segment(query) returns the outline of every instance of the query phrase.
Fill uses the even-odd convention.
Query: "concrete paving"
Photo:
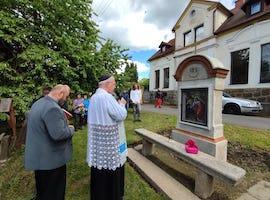
[[[249,189],[248,189],[247,193],[244,194],[239,198],[236,200],[270,200],[270,183],[265,181],[260,181],[260,182],[253,186]]]
[[[170,199],[173,200],[185,199],[186,200],[199,200],[199,198],[184,186],[177,181],[156,165],[137,151],[135,149],[129,148],[128,151],[128,158],[130,162],[154,188],[163,193]]]
[[[266,118],[254,116],[236,115],[223,114],[223,123],[230,124],[238,125],[240,126],[258,129],[270,129],[270,118]],[[150,104],[143,104],[142,107],[142,111],[145,111],[158,113],[172,115],[178,116],[178,111],[176,107],[164,106],[161,107],[163,108],[155,108],[154,105]]]

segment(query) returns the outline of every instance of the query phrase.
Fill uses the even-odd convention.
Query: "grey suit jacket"
[[[68,127],[67,121],[62,110],[59,106],[57,102],[50,97],[49,96],[45,96],[33,104],[30,110],[27,123],[26,145],[25,148],[25,168],[28,170],[48,170],[55,169],[62,166],[68,162],[71,158],[72,154],[72,136],[74,132],[74,129]]]

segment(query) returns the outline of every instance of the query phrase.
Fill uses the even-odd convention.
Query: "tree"
[[[91,91],[97,84],[97,79],[100,74],[106,72],[115,73],[121,64],[121,60],[125,60],[126,56],[123,50],[111,40],[101,40],[98,35],[99,31],[97,26],[91,19],[92,13],[91,4],[92,0],[37,0],[33,1],[27,0],[1,0],[0,6],[0,97],[13,97],[17,112],[21,115],[27,110],[30,102],[40,95],[41,88],[45,85],[54,85],[58,83],[62,83],[70,85],[73,91]]]
[[[125,68],[124,72],[117,75],[118,89],[119,91],[128,90],[132,87],[133,84],[138,82],[138,78],[137,65],[135,63],[131,62],[124,62],[122,63],[125,67]]]
[[[137,65],[135,63],[131,62],[132,63],[128,63],[125,69],[125,73],[124,71],[125,77],[127,77],[127,81],[130,82],[138,82],[138,78]]]
[[[144,89],[145,90],[149,90],[149,78],[144,78],[140,80],[139,83]]]

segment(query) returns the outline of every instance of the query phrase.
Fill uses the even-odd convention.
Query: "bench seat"
[[[227,162],[218,160],[214,157],[200,151],[198,154],[190,154],[185,151],[185,145],[173,140],[142,128],[140,129],[135,129],[135,132],[143,138],[143,146],[142,153],[145,155],[150,155],[152,152],[154,144],[172,153],[181,159],[194,166],[198,171],[198,176],[195,180],[195,193],[198,193],[199,197],[206,198],[212,194],[213,190],[213,178],[217,178],[222,181],[232,185],[236,185],[241,182],[244,177],[246,173],[244,169],[234,165]],[[202,184],[206,184],[203,187]]]

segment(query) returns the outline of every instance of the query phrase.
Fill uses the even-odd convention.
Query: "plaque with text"
[[[9,112],[11,108],[12,99],[10,98],[3,98],[1,99],[0,100],[0,112]]]
[[[208,78],[208,74],[205,68],[202,64],[196,63],[189,65],[184,71],[183,73],[182,80],[183,81],[197,80],[206,79]]]

